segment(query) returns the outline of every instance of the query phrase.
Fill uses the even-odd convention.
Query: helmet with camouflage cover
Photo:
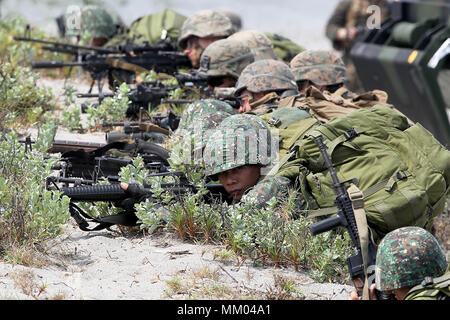
[[[255,115],[247,114],[236,114],[224,119],[214,132],[208,139],[205,148],[203,157],[205,165],[205,171],[207,175],[213,177],[222,172],[246,165],[260,165],[265,166],[271,163],[271,153],[272,139],[271,133],[265,122]]]
[[[425,277],[439,277],[445,273],[447,266],[446,256],[435,237],[427,231],[418,227],[404,227],[395,230],[387,234],[380,243],[377,251],[376,262],[376,270],[375,274],[376,288],[383,291],[397,289],[405,287],[414,286],[421,283]]]
[[[80,36],[83,32],[88,31],[92,38],[103,38],[108,39],[116,34],[117,26],[112,16],[106,9],[92,5],[88,5],[77,11],[75,11],[66,16],[66,29],[67,27],[66,35],[71,36]]]
[[[239,14],[227,8],[218,8],[217,11],[227,16],[230,20],[234,28],[235,33],[236,32],[239,31],[242,27],[242,20]]]
[[[179,125],[175,133],[178,134],[183,135],[189,132],[193,132],[194,129],[197,125],[196,121],[202,116],[211,113],[218,111],[222,111],[231,114],[235,114],[236,110],[227,103],[226,102],[214,99],[206,99],[202,100],[199,100],[192,103],[184,110],[180,120]]]
[[[283,62],[271,59],[262,59],[254,62],[246,67],[242,72],[238,79],[236,86],[235,96],[239,96],[245,89],[251,92],[258,93],[268,91],[278,91],[291,89],[296,90],[298,89],[294,76],[288,66]]]
[[[212,10],[200,10],[186,20],[184,22],[179,33],[178,44],[182,49],[186,49],[188,37],[195,36],[200,38],[215,37],[227,37],[234,32],[234,28],[229,18],[223,14]]]
[[[203,52],[200,61],[200,73],[213,77],[224,76],[229,76],[237,79],[245,67],[254,61],[254,57],[249,47],[244,43],[240,41],[227,38],[216,41],[209,45]],[[207,58],[209,60],[209,64],[204,62]],[[201,67],[208,65],[206,70]]]
[[[290,63],[290,67],[295,77],[296,81],[308,80],[319,86],[327,86],[342,83],[344,83],[347,77],[345,64],[344,64],[342,59],[334,53],[330,51],[320,50],[308,50],[300,53],[293,58]]]
[[[231,113],[220,110],[212,111],[201,116],[196,119],[196,125],[193,129],[192,137],[193,137],[195,144],[194,151],[204,148],[209,137],[209,133],[211,133],[213,129],[217,128],[223,120],[232,115]]]
[[[255,60],[266,59],[273,59],[277,60],[278,58],[273,49],[273,45],[270,39],[263,33],[259,32],[255,30],[246,30],[235,33],[228,37],[228,39],[235,39],[243,42],[247,44],[251,49],[255,56]]]

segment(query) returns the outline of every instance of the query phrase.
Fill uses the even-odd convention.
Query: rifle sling
[[[363,193],[353,182],[347,190],[349,196],[351,201],[354,213],[357,226],[360,243],[361,254],[364,267],[364,271],[365,277],[364,281],[363,294],[362,296],[363,300],[369,300],[369,288],[367,272],[368,268],[369,255],[368,251],[369,245],[369,232],[367,223],[366,214],[364,208],[364,197]]]
[[[113,215],[103,217],[99,217],[95,218],[90,216],[83,210],[74,203],[70,203],[69,210],[71,215],[74,219],[78,225],[81,230],[86,231],[98,231],[103,229],[108,228],[116,224],[120,225],[129,226],[136,226],[137,218],[134,214],[125,213],[121,213]],[[91,229],[88,228],[89,224],[86,219],[99,224]]]

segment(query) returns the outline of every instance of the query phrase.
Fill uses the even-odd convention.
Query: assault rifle
[[[147,184],[142,186],[134,185],[129,185],[128,191],[123,190],[119,183],[110,185],[90,186],[64,187],[60,189],[62,195],[68,196],[70,200],[69,210],[71,215],[77,223],[80,229],[84,231],[94,231],[108,228],[116,224],[127,226],[136,226],[138,223],[134,208],[134,204],[146,200],[155,202],[154,206],[161,206],[153,200],[152,193],[152,186]],[[97,202],[95,201],[112,202],[118,206],[125,210],[118,214],[97,218],[89,216],[86,212],[76,205],[76,202]],[[189,193],[194,193],[198,191],[198,187],[190,183],[185,176],[183,172],[165,172],[167,173],[155,174],[151,176],[172,176],[176,177],[178,181],[173,183],[161,183],[161,188],[177,196]],[[231,202],[231,197],[220,184],[206,184],[205,187],[208,191],[204,196],[205,201],[210,202],[220,200]],[[93,222],[98,224],[95,228],[89,229],[89,222]]]
[[[354,210],[353,209],[352,202],[344,183],[351,182],[356,183],[356,179],[340,182],[338,178],[330,157],[327,152],[327,148],[323,142],[322,137],[319,136],[314,139],[324,159],[333,181],[333,186],[336,192],[336,196],[335,203],[338,209],[337,215],[315,223],[310,228],[313,236],[321,233],[329,231],[337,227],[342,226],[346,228],[350,236],[352,243],[357,250],[357,254],[349,257],[347,261],[349,272],[352,280],[363,284],[369,279],[374,276],[374,270],[376,255],[376,248],[374,243],[368,238],[367,253],[363,252],[364,249],[361,244]],[[388,300],[393,298],[382,292],[376,290],[377,299],[382,300]],[[367,261],[363,261],[363,255],[367,255]],[[359,296],[361,296],[361,291],[357,288]]]

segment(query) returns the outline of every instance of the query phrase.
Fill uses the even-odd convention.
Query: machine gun
[[[56,183],[60,182],[65,184],[72,183],[77,184],[77,181],[68,179],[84,179],[96,184],[101,177],[113,183],[118,182],[121,168],[132,163],[132,157],[139,155],[143,159],[145,168],[152,172],[167,172],[169,167],[168,159],[170,153],[165,149],[153,143],[140,140],[136,140],[136,143],[116,142],[106,144],[102,147],[92,150],[79,149],[67,151],[62,154],[59,163],[51,169],[60,171],[58,175],[49,177],[47,183]]]
[[[87,151],[92,151],[105,146],[105,143],[89,142],[81,141],[59,140],[54,140],[49,150],[46,151],[49,153],[61,153],[70,151],[74,150],[83,149]],[[23,140],[18,141],[25,144],[25,151],[32,151],[32,145],[35,143],[32,141],[30,136],[28,136]]]
[[[336,192],[336,196],[335,203],[338,209],[337,215],[312,224],[310,228],[312,235],[316,235],[325,232],[329,231],[339,226],[345,227],[349,233],[352,243],[357,250],[357,254],[350,256],[347,260],[348,267],[351,278],[355,283],[364,284],[371,277],[370,273],[375,273],[374,269],[376,256],[376,249],[375,244],[371,241],[369,236],[366,246],[361,243],[356,218],[351,199],[345,185],[346,182],[351,182],[356,183],[355,178],[349,181],[340,182],[338,178],[330,157],[327,152],[327,148],[323,142],[322,136],[317,136],[315,140],[332,178],[333,182],[333,186]],[[377,299],[382,300],[386,300],[393,299],[393,297],[376,290]],[[357,293],[361,296],[361,292]]]
[[[130,185],[127,192],[118,183],[110,185],[66,187],[61,188],[62,196],[68,196],[70,200],[69,210],[71,215],[77,223],[80,229],[84,231],[94,231],[108,228],[116,224],[127,226],[136,226],[138,223],[137,218],[134,212],[134,204],[146,200],[154,202],[156,206],[162,206],[155,202],[152,196],[152,186],[145,183],[142,187],[135,185]],[[173,183],[161,183],[161,188],[170,193],[177,196],[183,195],[187,193],[194,193],[198,191],[199,187],[194,185],[189,182],[183,172],[176,171],[157,174],[153,174],[152,177],[159,176],[171,176],[176,177],[178,181]],[[75,203],[78,202],[96,202],[94,201],[113,202],[118,206],[125,210],[118,214],[95,218],[90,216]],[[210,202],[220,200],[231,202],[231,197],[220,184],[206,184],[207,193],[204,196],[205,201]],[[95,228],[89,229],[89,222],[93,222],[98,224]]]
[[[156,81],[148,82],[141,82],[134,85],[130,85],[131,90],[128,96],[130,103],[126,111],[126,117],[130,119],[136,119],[140,117],[140,111],[149,111],[155,109],[162,103],[161,100],[168,97],[171,91],[180,87],[179,85],[167,86],[162,84],[160,80]],[[88,93],[86,94],[77,94],[77,98],[98,98],[98,104],[92,106],[97,107],[105,97],[112,97],[112,94],[94,94]],[[81,112],[85,113],[88,108],[88,104],[81,104]]]
[[[168,135],[177,129],[180,121],[180,117],[170,110],[164,115],[153,115],[149,118],[140,119],[139,121],[123,122],[105,122],[100,125],[104,128],[111,127],[122,127],[124,128],[123,132],[106,132],[106,139],[107,143],[118,141],[124,139],[136,139],[147,140],[152,137],[152,132]]]
[[[47,153],[61,153],[58,163],[52,167],[53,170],[58,171],[58,175],[53,175],[47,178],[47,185],[51,184],[62,183],[66,185],[71,184],[79,185],[80,180],[91,184],[98,183],[99,178],[103,178],[112,183],[118,182],[121,168],[132,163],[132,158],[138,155],[143,158],[145,168],[152,172],[167,172],[170,166],[168,162],[169,152],[159,145],[141,140],[137,140],[133,143],[124,142],[102,143],[61,140],[55,140]],[[26,139],[18,141],[25,144],[25,151],[32,151],[33,142],[29,136]],[[48,154],[44,157],[51,158]]]
[[[70,62],[52,61],[38,61],[32,62],[32,68],[56,68],[80,66],[90,73],[92,79],[92,83],[88,93],[92,92],[93,85],[97,81],[100,94],[102,91],[102,79],[108,77],[111,86],[114,87],[114,78],[113,73],[116,71],[127,71],[124,80],[128,83],[134,83],[135,72],[147,72],[150,70],[172,74],[176,72],[181,68],[191,68],[192,66],[189,59],[183,53],[176,51],[176,46],[168,40],[160,44],[126,45],[115,47],[107,48],[92,46],[84,46],[45,40],[35,39],[31,38],[29,26],[27,26],[24,37],[14,36],[15,41],[26,41],[44,44],[43,49],[55,52],[69,54],[74,56],[74,61]]]

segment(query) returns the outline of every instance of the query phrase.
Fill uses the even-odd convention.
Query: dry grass
[[[39,299],[39,297],[46,289],[47,285],[37,283],[33,272],[29,270],[22,271],[18,271],[8,274],[13,280],[16,287],[20,288],[22,292],[26,295],[33,297],[35,299]]]
[[[180,299],[184,299],[247,300],[253,299],[262,300],[303,300],[304,296],[298,288],[295,280],[281,275],[274,274],[274,283],[262,289],[256,289],[248,287],[246,283],[239,281],[219,265],[218,267],[214,268],[207,266],[194,270],[189,273],[177,273],[172,279],[166,280],[167,288],[165,292],[167,298]],[[247,279],[250,283],[253,277],[248,276]]]

